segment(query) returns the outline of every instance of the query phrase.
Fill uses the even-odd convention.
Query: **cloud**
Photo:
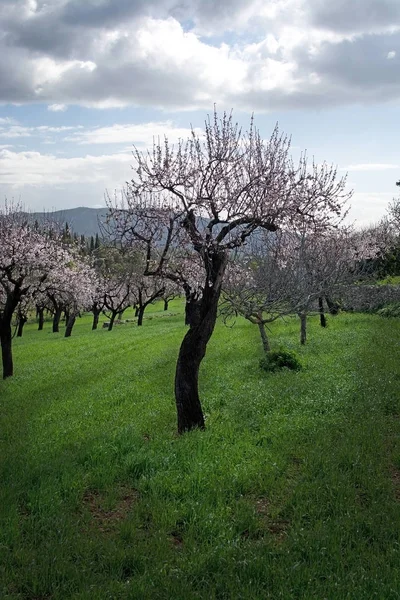
[[[391,30],[394,24],[400,22],[400,5],[398,0],[335,0],[335,2],[330,2],[326,0],[308,0],[307,5],[311,23],[315,26],[338,32],[365,32],[370,33],[385,30]]]
[[[346,220],[351,223],[357,214],[357,227],[367,226],[380,221],[386,210],[389,204],[393,199],[393,194],[384,192],[357,192],[352,196],[351,203],[351,210]]]
[[[45,126],[47,125],[31,127],[22,126],[10,120],[4,119],[3,124],[0,119],[0,139],[25,138],[44,138],[52,135],[55,137],[60,134],[64,134],[68,131],[79,131],[83,126]]]
[[[80,1],[76,0],[6,0],[0,4],[0,102],[28,103],[37,102],[46,103],[51,112],[63,111],[70,104],[101,108],[140,105],[173,110],[208,108],[214,103],[239,109],[265,111],[281,108],[323,107],[349,103],[371,103],[400,99],[400,85],[394,53],[400,39],[400,3],[396,0],[338,0],[334,3],[323,0],[195,0],[148,0],[144,3],[125,0]]]
[[[64,104],[52,104],[48,106],[48,110],[52,112],[64,112],[67,110],[67,106]]]
[[[7,118],[0,118],[0,127],[1,127],[5,125],[11,125],[16,124],[16,121],[14,119],[6,117]]]
[[[0,152],[0,183],[15,188],[22,188],[26,186],[56,186],[62,184],[78,183],[83,185],[88,184],[100,183],[103,190],[111,184],[118,183],[118,185],[129,177],[132,158],[130,153],[97,156],[87,155],[83,157],[63,158],[56,155],[30,151],[16,152],[3,148]]]
[[[112,154],[104,154],[97,156],[91,154],[81,157],[65,157],[52,153],[45,153],[30,151],[14,151],[10,149],[0,147],[0,182],[2,193],[2,198],[20,198],[29,210],[55,210],[80,206],[105,206],[104,198],[105,190],[109,190],[112,196],[114,190],[121,190],[125,182],[130,180],[132,176],[132,166],[133,161],[131,152]]]
[[[362,164],[352,164],[340,170],[347,171],[375,171],[396,170],[400,170],[400,164],[380,163],[364,163]]]
[[[154,139],[160,138],[162,140],[166,135],[170,143],[174,143],[181,139],[185,139],[191,136],[191,130],[187,128],[178,128],[173,125],[171,121],[164,122],[153,122],[135,125],[131,124],[115,125],[107,127],[100,127],[78,132],[71,136],[64,138],[64,140],[81,144],[130,144],[151,146]],[[201,134],[201,130],[195,129],[196,133]]]

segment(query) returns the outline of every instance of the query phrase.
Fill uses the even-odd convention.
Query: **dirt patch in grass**
[[[179,532],[174,531],[170,533],[170,537],[169,538],[172,545],[174,547],[177,549],[181,549],[183,546],[183,537],[181,533]]]
[[[284,540],[290,525],[289,521],[280,517],[273,508],[268,498],[264,497],[260,497],[254,501],[255,511],[258,517],[260,523],[260,527],[256,532],[252,534],[247,530],[242,533],[242,537],[247,538],[263,538],[267,532],[273,537],[276,542],[280,543]]]
[[[126,519],[133,506],[140,496],[137,490],[128,488],[121,488],[118,493],[117,500],[114,506],[110,507],[104,494],[96,490],[90,490],[85,493],[83,499],[84,506],[89,510],[93,523],[99,531],[106,533],[114,530],[119,523]]]
[[[277,520],[270,523],[268,527],[268,530],[272,536],[273,535],[276,541],[280,542],[284,541],[288,531],[290,525],[289,521],[281,519],[283,520]]]

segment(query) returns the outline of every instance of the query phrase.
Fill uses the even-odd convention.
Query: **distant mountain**
[[[67,209],[46,213],[41,212],[33,213],[29,213],[29,218],[37,221],[41,223],[46,220],[50,220],[57,223],[63,228],[67,222],[71,232],[88,237],[97,235],[96,233],[100,234],[100,229],[99,222],[104,221],[107,211],[106,207],[98,209],[97,208],[79,207],[80,208]]]
[[[96,208],[80,207],[78,208],[49,212],[24,213],[28,219],[34,222],[35,220],[39,223],[50,220],[59,224],[62,229],[67,222],[72,234],[83,235],[86,237],[94,236],[97,234],[101,235],[100,223],[105,221],[108,210],[106,207],[102,208]],[[201,217],[196,217],[196,224],[200,232],[204,230],[208,223],[208,219]],[[260,235],[260,231],[257,231],[251,238],[256,241]],[[243,247],[242,251],[246,254],[247,250]],[[222,224],[217,226],[217,230],[223,226]]]

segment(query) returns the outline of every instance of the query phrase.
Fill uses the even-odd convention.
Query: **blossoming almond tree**
[[[124,205],[114,203],[110,208],[109,222],[114,224],[122,243],[142,243],[147,253],[146,275],[162,275],[172,279],[177,275],[170,268],[172,263],[170,259],[177,242],[197,254],[201,269],[199,279],[202,283],[198,296],[198,315],[190,325],[180,347],[175,376],[175,394],[179,433],[196,427],[204,428],[204,418],[198,392],[199,369],[215,325],[219,298],[230,251],[242,245],[259,228],[272,232],[295,223],[299,216],[315,228],[324,229],[335,219],[340,218],[347,197],[344,179],[337,179],[336,169],[325,165],[308,164],[306,155],[302,156],[298,165],[294,165],[289,155],[290,140],[275,128],[269,140],[264,140],[251,120],[249,130],[244,133],[229,114],[224,114],[220,120],[215,111],[213,117],[206,120],[204,136],[200,137],[193,131],[190,138],[172,147],[166,138],[163,143],[155,142],[151,152],[135,152],[135,177],[128,186]]]
[[[271,349],[266,329],[267,324],[293,312],[293,300],[290,296],[290,284],[292,275],[286,264],[285,233],[278,230],[273,236],[261,233],[247,245],[245,254],[235,256],[229,263],[223,285],[223,299],[220,303],[221,314],[226,319],[239,314],[258,327],[264,352],[268,353]]]
[[[3,379],[13,375],[12,342],[11,323],[13,315],[22,298],[38,290],[56,264],[59,250],[59,241],[56,233],[52,230],[40,231],[31,224],[21,212],[18,206],[8,205],[0,215],[0,286],[2,290],[0,301],[0,334],[2,351]]]

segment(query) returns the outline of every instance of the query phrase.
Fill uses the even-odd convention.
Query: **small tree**
[[[163,296],[165,289],[165,285],[163,280],[158,278],[151,278],[143,276],[143,274],[138,274],[133,278],[132,289],[132,298],[134,307],[137,311],[137,325],[142,327],[144,314],[147,307],[155,301]]]
[[[164,311],[168,311],[169,303],[180,296],[183,290],[175,283],[170,280],[166,279],[164,283],[164,292],[162,296],[162,299],[164,303]]]
[[[245,253],[240,256],[235,256],[229,265],[223,286],[223,300],[221,304],[221,312],[224,318],[239,314],[258,327],[264,352],[268,353],[271,349],[266,329],[267,324],[271,323],[283,316],[293,312],[293,303],[290,293],[291,272],[286,267],[285,233],[277,232],[272,235],[261,232],[247,246]]]
[[[93,296],[91,309],[94,314],[94,319],[92,329],[97,328],[98,316],[98,311],[101,307],[102,312],[109,320],[109,332],[113,329],[114,323],[118,315],[123,313],[132,303],[132,287],[135,277],[135,269],[137,262],[137,258],[134,252],[129,250],[123,251],[118,247],[111,245],[103,245],[98,249],[95,262],[97,275],[97,287]]]

